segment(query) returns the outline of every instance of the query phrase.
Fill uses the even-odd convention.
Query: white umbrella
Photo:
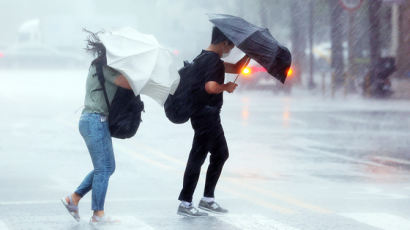
[[[152,98],[160,104],[163,105],[169,94],[173,94],[177,87],[179,82],[179,76],[177,72],[171,52],[160,45],[154,36],[141,33],[130,27],[126,27],[115,30],[107,31],[98,34],[98,37],[104,45],[106,49],[107,65],[115,69],[124,75],[129,82],[135,95],[143,94]]]

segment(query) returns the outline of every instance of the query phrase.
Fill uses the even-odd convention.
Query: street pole
[[[313,82],[314,68],[314,62],[313,49],[314,29],[313,12],[314,14],[314,0],[310,0],[309,5],[309,12],[310,10],[309,17],[309,42],[310,58],[309,56],[310,62],[310,70],[308,88],[310,89],[314,89],[315,87],[314,80]]]
[[[398,3],[393,3],[392,8],[392,14],[391,19],[392,23],[392,27],[391,46],[390,54],[392,57],[396,57],[397,55],[397,50],[399,42],[399,8]]]
[[[349,61],[347,76],[345,76],[345,88],[345,96],[348,92],[356,90],[355,89],[355,87],[353,83],[354,79],[353,75],[354,75],[354,47],[354,22],[355,12],[353,11],[349,11],[349,20],[348,27],[349,25],[348,42],[348,63]]]

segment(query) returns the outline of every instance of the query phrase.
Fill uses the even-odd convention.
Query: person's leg
[[[205,160],[208,152],[208,139],[203,135],[198,135],[196,131],[193,141],[192,147],[187,164],[184,175],[183,184],[183,188],[179,196],[178,200],[191,203],[193,195],[195,189],[199,178],[201,167]]]
[[[229,152],[227,144],[222,127],[223,126],[219,126],[215,135],[215,139],[213,140],[212,145],[210,152],[211,153],[210,158],[210,163],[208,167],[206,178],[204,193],[204,198],[214,198],[214,194],[215,188],[220,176],[225,162],[229,156]]]
[[[91,138],[91,143],[89,144],[89,148],[94,168],[94,174],[92,184],[92,210],[94,210],[94,215],[100,216],[104,216],[104,206],[106,194],[108,186],[109,179],[115,170],[115,162],[111,138],[108,127],[108,122],[101,122],[101,120],[96,120],[95,127],[95,132],[100,132]]]
[[[73,194],[71,194],[72,199],[75,205],[79,205],[78,204],[82,197],[88,193],[92,188],[92,184],[94,176],[94,170],[92,170],[83,180],[82,182],[77,188]]]
[[[91,122],[93,122],[93,118],[94,114],[83,114],[80,119],[79,124],[79,131],[84,140],[86,144],[88,149],[89,149],[92,141],[91,138],[91,134],[92,136],[91,130],[93,126],[91,126]],[[92,188],[92,184],[94,175],[94,170],[92,170],[83,180],[79,186],[77,188],[74,193],[71,194],[71,197],[75,205],[78,205],[78,203],[82,197],[86,195]]]
[[[63,204],[71,215],[78,221],[80,220],[78,205],[79,202],[82,198],[85,195],[92,189],[92,185],[94,177],[94,169],[84,178],[82,182],[73,193],[69,195],[62,199]],[[93,114],[89,114],[85,113],[87,114],[82,114],[79,123],[79,130],[90,152],[90,147],[92,147],[93,138],[92,137],[96,134],[93,130],[93,125],[95,118],[99,115]]]

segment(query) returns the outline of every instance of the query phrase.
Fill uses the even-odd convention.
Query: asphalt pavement
[[[192,142],[193,132],[189,123],[177,126],[166,119],[163,109],[151,99],[144,97],[146,111],[142,116],[143,121],[136,136],[128,140],[114,140],[114,150],[116,157],[116,170],[110,181],[106,202],[106,214],[121,221],[120,223],[106,226],[92,226],[88,222],[92,213],[89,193],[80,203],[81,223],[75,222],[61,204],[60,198],[72,192],[92,168],[90,157],[78,130],[78,122],[84,97],[86,70],[54,71],[0,70],[0,230],[29,229],[208,229],[237,230],[241,229],[272,230],[367,230],[375,229],[396,230],[410,230],[410,100],[378,100],[364,99],[359,96],[328,98],[297,90],[291,95],[274,94],[270,92],[243,91],[224,95],[225,102],[221,116],[230,151],[230,155],[216,190],[216,200],[230,212],[226,215],[212,215],[202,218],[191,218],[181,217],[176,214],[185,165]],[[199,201],[203,191],[206,162],[194,197],[195,206]]]

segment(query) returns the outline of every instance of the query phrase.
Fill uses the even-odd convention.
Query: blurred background
[[[333,95],[334,91],[342,90],[344,94],[353,93],[374,97],[407,97],[410,74],[409,45],[409,1],[401,0],[312,0],[308,1],[264,0],[249,1],[245,0],[207,1],[173,1],[163,0],[143,1],[121,0],[114,2],[106,0],[99,1],[93,0],[54,1],[42,0],[35,1],[23,0],[8,1],[4,0],[0,2],[1,27],[2,35],[0,39],[0,68],[82,68],[87,66],[90,58],[83,50],[86,35],[81,28],[85,28],[95,31],[124,26],[132,26],[142,32],[155,35],[162,44],[172,50],[179,60],[192,59],[200,50],[208,45],[210,38],[211,25],[207,19],[206,13],[225,13],[240,16],[255,24],[268,28],[278,41],[291,49],[293,56],[293,71],[285,86],[275,86],[275,91],[290,91],[293,86],[323,91]],[[252,79],[245,83],[251,87],[262,88],[261,77]],[[263,72],[262,68],[255,67],[251,73]]]

